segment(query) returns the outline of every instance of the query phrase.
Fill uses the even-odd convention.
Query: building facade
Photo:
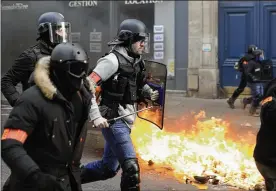
[[[189,96],[194,96],[206,98],[218,98],[223,93],[230,94],[233,89],[239,82],[239,73],[234,70],[233,65],[249,44],[255,44],[265,50],[265,55],[273,60],[276,68],[276,45],[276,27],[276,2],[270,1],[192,1],[130,0],[124,1],[23,1],[19,3],[12,1],[2,1],[2,31],[2,46],[1,50],[2,56],[1,74],[5,73],[12,64],[13,60],[26,48],[35,43],[37,18],[43,13],[49,11],[55,11],[63,13],[65,18],[72,23],[72,33],[73,41],[81,44],[89,53],[91,67],[95,66],[97,60],[109,50],[107,42],[113,39],[117,32],[120,22],[128,18],[134,18],[142,20],[148,27],[150,35],[150,52],[145,58],[164,63],[168,66],[168,79],[167,88],[171,91],[182,92]]]

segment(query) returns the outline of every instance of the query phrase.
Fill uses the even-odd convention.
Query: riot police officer
[[[11,174],[9,179],[4,186],[3,191],[72,191],[81,191],[80,170],[79,166],[86,137],[87,129],[85,125],[89,113],[94,87],[89,85],[86,79],[88,64],[88,58],[86,53],[79,45],[68,43],[61,43],[53,49],[51,56],[42,57],[38,62],[34,71],[34,77],[35,85],[29,88],[21,94],[14,106],[4,126],[4,132],[2,136],[1,146],[2,150],[2,158],[11,170]],[[98,107],[95,102],[93,107]]]
[[[254,59],[253,51],[257,49],[258,48],[254,45],[250,45],[249,44],[247,53],[239,60],[237,65],[235,69],[237,69],[240,73],[241,71],[241,79],[240,83],[238,87],[234,92],[231,97],[227,100],[228,105],[233,109],[235,108],[234,103],[235,101],[238,97],[244,90],[247,85],[246,75],[245,74],[244,65],[245,65],[250,61],[248,60]],[[246,106],[246,104],[244,104],[244,109]],[[250,100],[252,98],[246,98]]]
[[[254,156],[257,168],[263,177],[264,177],[267,191],[271,191],[276,190],[276,146],[275,148],[276,141],[275,137],[276,131],[275,124],[276,126],[276,78],[269,83],[265,89],[263,98],[261,104],[261,115],[260,113],[261,124],[260,129],[257,135],[256,145],[254,151]]]
[[[249,113],[251,115],[257,116],[259,115],[256,110],[263,95],[263,84],[261,80],[262,76],[262,67],[261,62],[263,54],[263,50],[259,49],[257,49],[253,51],[254,59],[250,60],[246,66],[245,69],[245,73],[248,85],[251,90],[252,101]],[[246,102],[246,100],[243,101]]]
[[[35,66],[35,64],[41,57],[50,55],[54,47],[58,44],[62,42],[66,42],[70,41],[70,37],[71,27],[70,23],[64,21],[64,17],[61,13],[53,12],[46,12],[39,17],[38,22],[38,33],[37,44],[27,49],[21,53],[7,73],[2,77],[1,82],[1,90],[3,94],[11,106],[13,106],[19,97],[19,93],[15,87],[18,83],[22,83],[22,90],[25,91],[31,85],[29,80]]]
[[[90,77],[91,77],[94,84],[101,84],[101,100],[99,108],[91,109],[90,117],[96,127],[103,127],[102,132],[106,142],[104,150],[104,155],[102,160],[91,162],[82,167],[82,172],[81,176],[83,184],[90,182],[109,179],[115,176],[121,167],[123,172],[120,185],[122,191],[140,191],[140,171],[137,157],[130,136],[131,128],[133,125],[136,115],[131,115],[115,122],[109,125],[106,120],[134,112],[136,110],[135,105],[141,94],[153,100],[157,100],[159,96],[159,92],[151,88],[145,81],[145,68],[142,56],[145,50],[145,41],[148,36],[146,27],[144,23],[135,19],[127,19],[120,24],[119,31],[115,40],[109,43],[113,47],[109,54],[99,60]],[[100,115],[98,111],[100,108]]]

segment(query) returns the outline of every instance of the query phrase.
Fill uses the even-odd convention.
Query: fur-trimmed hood
[[[33,79],[35,83],[41,91],[45,97],[51,100],[57,95],[58,91],[56,87],[52,81],[51,80],[49,74],[50,76],[49,66],[50,68],[50,61],[51,57],[49,56],[45,56],[47,57],[43,57],[37,61],[33,75]],[[87,80],[89,84],[89,88],[90,90],[93,94],[95,93],[95,89],[88,77],[87,76]]]

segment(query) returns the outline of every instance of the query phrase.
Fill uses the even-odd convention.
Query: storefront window
[[[91,69],[95,67],[98,59],[102,57],[106,53],[109,51],[109,47],[107,45],[110,39],[110,1],[64,1],[64,15],[67,20],[71,22],[72,26],[72,38],[73,42],[80,43],[87,52],[89,56],[90,60],[90,65]]]
[[[149,54],[145,54],[145,59],[149,59],[166,64],[168,69],[168,88],[174,88],[175,70],[175,1],[153,1],[147,0],[143,1],[133,0],[128,0],[124,1],[118,1],[117,9],[118,25],[125,19],[134,18],[143,21],[146,25],[150,34],[150,49]]]
[[[2,34],[2,62],[7,64],[2,65],[2,72],[6,72],[13,62],[16,57],[23,51],[36,43],[37,29],[37,20],[41,13],[51,10],[62,13],[67,21],[71,22],[72,26],[72,38],[73,42],[80,43],[87,52],[90,58],[90,68],[96,66],[97,60],[106,54],[111,49],[106,44],[115,37],[120,23],[126,19],[138,19],[145,23],[150,34],[149,43],[149,49],[143,58],[154,60],[168,65],[168,72],[170,76],[174,77],[175,73],[174,69],[175,41],[175,8],[174,1],[149,1],[127,0],[125,1],[36,1],[25,1],[22,5],[10,2],[5,2],[2,7],[2,27],[3,25]],[[28,24],[13,18],[28,18]],[[16,41],[16,46],[13,45]]]

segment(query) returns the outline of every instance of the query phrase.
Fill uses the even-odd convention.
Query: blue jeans
[[[264,88],[263,83],[248,83],[248,86],[251,90],[252,102],[252,106],[254,107],[258,107],[264,92]]]
[[[82,174],[82,179],[86,179],[81,183],[94,182],[92,181],[105,180],[114,177],[117,173],[125,160],[132,159],[136,158],[136,153],[130,136],[131,130],[122,120],[118,120],[112,125],[108,128],[103,128],[102,133],[106,141],[104,149],[104,154],[101,160],[91,162],[84,166],[85,170]]]

